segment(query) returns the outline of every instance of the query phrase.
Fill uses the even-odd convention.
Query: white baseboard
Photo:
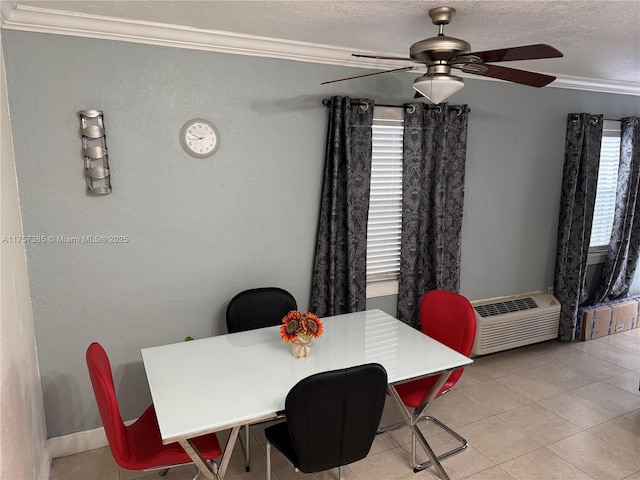
[[[40,465],[38,480],[49,480],[51,475],[52,459],[49,454],[48,449],[45,453],[44,458],[41,459],[41,467]]]
[[[100,427],[92,430],[87,430],[66,435],[51,438],[47,440],[47,449],[52,459],[62,457],[102,447],[109,445],[108,444],[104,428]]]
[[[52,459],[71,455],[98,448],[106,447],[108,444],[104,427],[100,427],[95,429],[82,431],[62,436],[48,438],[46,447],[49,454]],[[125,421],[124,423],[127,427],[138,420],[136,419]]]

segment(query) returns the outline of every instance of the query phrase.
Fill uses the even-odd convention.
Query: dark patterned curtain
[[[603,124],[603,116],[581,113],[568,116],[558,232],[558,239],[554,285],[554,292],[561,304],[559,340],[570,341],[576,339],[576,324],[578,307],[588,299],[588,291],[585,287],[587,262],[595,201]]]
[[[372,144],[372,129],[374,102],[368,99],[351,99],[347,97],[334,97],[323,101],[329,107],[329,116],[324,177],[311,296],[311,310],[321,317],[364,310],[366,302],[366,240],[371,170]]]
[[[595,303],[626,297],[633,280],[636,271],[640,242],[640,200],[639,196],[640,180],[640,126],[639,117],[628,117],[621,119],[621,144],[617,194],[612,235],[601,279],[601,283],[595,296]]]
[[[401,252],[398,303],[398,319],[415,327],[419,326],[418,309],[420,300],[427,291],[435,289],[458,291],[459,281],[461,231],[463,212],[464,181],[468,116],[468,106],[428,105],[416,103],[405,106],[404,129],[403,196]]]

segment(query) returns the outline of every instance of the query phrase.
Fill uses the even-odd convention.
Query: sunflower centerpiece
[[[314,314],[310,312],[301,312],[294,310],[288,313],[282,320],[283,325],[279,328],[282,339],[286,342],[291,344],[292,355],[297,358],[309,356],[313,338],[319,338],[323,333],[323,324],[319,318]]]

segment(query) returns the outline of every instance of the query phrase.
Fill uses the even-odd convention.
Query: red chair
[[[456,293],[444,290],[434,290],[427,293],[422,299],[419,311],[422,332],[427,335],[466,356],[470,356],[476,333],[476,312],[468,300],[464,297]],[[449,427],[434,417],[422,414],[430,401],[449,391],[457,383],[463,372],[463,368],[453,372],[439,390],[435,393],[430,392],[441,377],[438,375],[397,385],[396,389],[404,404],[409,408],[413,408],[413,417],[432,422],[457,439],[460,445],[452,450],[438,456],[439,461],[465,449],[469,445],[465,439]],[[430,460],[419,465],[416,461],[416,439],[412,434],[412,459],[415,471],[423,470],[430,465]],[[405,422],[378,429],[379,433],[403,426]]]
[[[111,366],[107,355],[101,344],[93,342],[88,348],[86,354],[87,365],[98,407],[111,452],[117,464],[123,468],[133,470],[163,469],[159,475],[165,476],[169,467],[192,463],[192,460],[178,443],[163,445],[153,404],[132,424],[126,427],[120,413],[113,381]],[[193,443],[208,461],[220,456],[222,452],[215,433],[196,438]]]

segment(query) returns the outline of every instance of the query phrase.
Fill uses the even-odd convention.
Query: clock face
[[[211,156],[217,149],[219,145],[219,138],[218,133],[214,125],[210,122],[204,119],[193,119],[186,122],[183,126],[180,133],[180,141],[183,148],[189,155],[198,158],[205,158]]]

